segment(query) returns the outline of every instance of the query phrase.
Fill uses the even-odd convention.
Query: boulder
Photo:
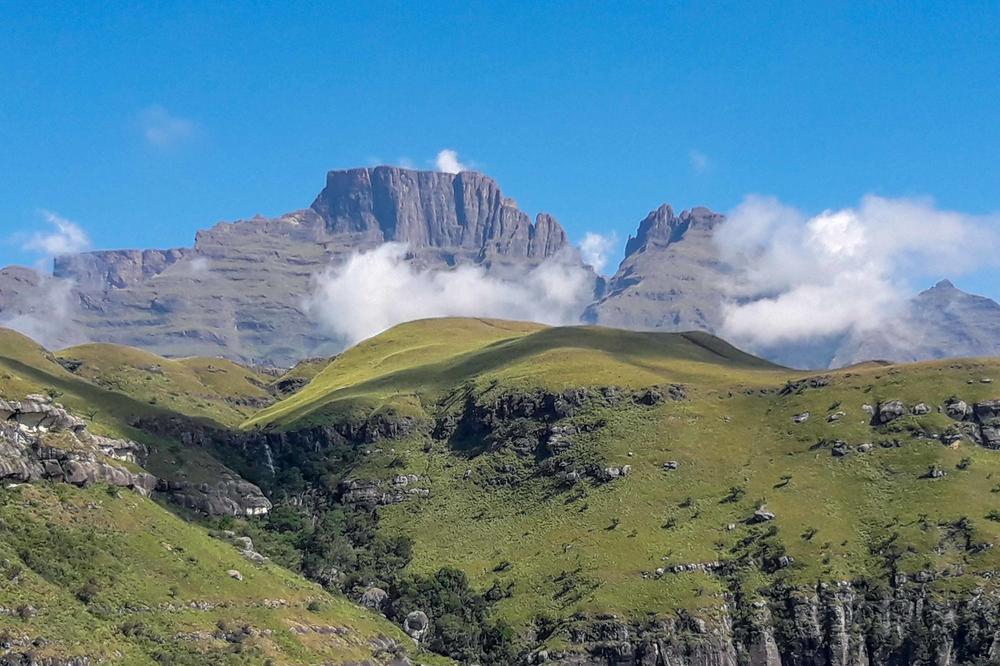
[[[381,612],[388,600],[388,593],[381,588],[372,586],[366,589],[361,596],[359,600],[360,605]]]
[[[416,610],[409,613],[406,617],[403,624],[403,630],[414,640],[419,641],[429,628],[429,617],[422,611]]]
[[[844,411],[838,411],[831,414],[827,417],[827,421],[831,423],[839,421],[847,415]]]
[[[894,400],[884,403],[880,403],[878,407],[878,420],[879,424],[886,424],[905,415],[906,411],[905,405],[899,400]]]
[[[972,412],[966,402],[957,398],[953,398],[945,403],[945,411],[948,416],[955,420],[964,420]]]
[[[238,581],[242,581],[243,577],[240,571],[233,569],[231,569],[226,572],[228,576]]]
[[[754,523],[760,523],[772,521],[776,518],[775,514],[769,511],[765,505],[758,508],[750,518],[749,522]]]
[[[810,412],[803,412],[793,416],[792,419],[793,423],[800,424],[806,422],[810,416]]]
[[[911,408],[911,414],[918,416],[929,414],[931,412],[931,408],[925,403],[922,402],[915,405]]]

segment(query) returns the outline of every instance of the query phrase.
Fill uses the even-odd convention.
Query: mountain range
[[[702,206],[676,214],[668,204],[660,205],[639,223],[636,234],[627,240],[624,259],[612,277],[600,277],[584,262],[557,220],[544,212],[532,219],[486,175],[469,171],[453,174],[384,166],[330,171],[325,186],[309,207],[272,218],[261,217],[220,224],[198,232],[192,248],[93,251],[56,257],[51,276],[21,266],[0,269],[0,322],[56,346],[86,341],[118,342],[170,356],[220,356],[243,362],[289,366],[302,358],[337,352],[346,344],[322,328],[308,311],[307,300],[318,275],[331,266],[341,266],[352,256],[391,242],[406,244],[406,260],[417,271],[445,272],[469,265],[498,280],[517,281],[545,262],[558,262],[584,272],[593,287],[591,301],[579,303],[581,322],[637,330],[724,332],[725,281],[732,270],[721,257],[715,234],[726,218]],[[871,359],[903,361],[1000,353],[1000,305],[990,299],[966,294],[945,280],[914,298],[894,329],[853,332],[817,341],[754,350],[772,360],[796,367],[836,367]]]

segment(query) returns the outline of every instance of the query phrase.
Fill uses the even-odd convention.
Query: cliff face
[[[405,242],[413,248],[448,248],[479,262],[493,256],[516,258],[544,258],[553,255],[568,244],[562,228],[549,215],[539,215],[536,224],[509,199],[504,196],[495,181],[480,173],[466,172],[455,174],[413,171],[392,167],[330,171],[325,187],[310,207],[323,221],[327,232],[332,235],[357,234],[372,242]]]
[[[714,333],[721,327],[722,283],[727,270],[720,260],[712,235],[715,228],[724,221],[724,217],[705,208],[695,208],[676,215],[669,205],[664,204],[650,213],[639,225],[636,235],[628,239],[625,257],[614,276],[609,279],[605,296],[588,308],[584,318],[591,323],[621,328],[675,331],[698,330]]]
[[[328,339],[305,314],[303,303],[313,276],[359,252],[391,241],[409,244],[411,262],[422,269],[445,270],[457,265],[474,264],[501,278],[519,277],[544,260],[561,253],[574,252],[561,225],[549,215],[539,214],[534,222],[487,176],[472,172],[453,174],[414,171],[391,166],[328,172],[325,186],[310,207],[274,218],[260,217],[216,225],[197,234],[194,248],[89,252],[56,258],[54,276],[74,286],[72,322],[83,338],[137,346],[167,355],[221,355],[237,360],[290,365],[304,356],[335,353],[337,343]]]
[[[683,612],[676,618],[637,625],[611,617],[580,620],[561,629],[570,647],[559,652],[534,652],[531,663],[550,663],[568,666],[772,666],[888,666],[994,664],[1000,660],[1000,596],[980,589],[961,595],[943,595],[934,592],[934,576],[918,574],[909,578],[899,573],[888,586],[871,587],[848,583],[822,584],[812,589],[788,590],[747,604],[743,609],[724,607],[707,621]]]

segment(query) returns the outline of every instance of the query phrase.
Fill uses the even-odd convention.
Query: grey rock
[[[750,523],[758,523],[773,521],[776,517],[774,513],[769,511],[766,506],[760,506],[754,513],[750,519]]]
[[[906,415],[906,409],[904,404],[898,400],[893,400],[884,403],[880,403],[878,407],[878,420],[879,424],[887,424],[898,418]]]
[[[954,399],[948,401],[945,405],[945,411],[948,416],[955,420],[963,420],[972,413],[966,402],[960,399]]]
[[[810,412],[803,412],[793,416],[792,419],[793,423],[800,424],[806,422],[810,416]]]
[[[372,586],[366,589],[360,597],[359,602],[362,606],[381,612],[388,600],[388,593],[381,588]]]
[[[429,627],[429,617],[422,611],[416,610],[409,613],[406,617],[403,624],[403,630],[414,640],[419,641],[427,631]]]
[[[923,415],[929,414],[931,412],[931,408],[925,403],[921,402],[922,403],[918,403],[911,408],[911,413],[918,416]]]

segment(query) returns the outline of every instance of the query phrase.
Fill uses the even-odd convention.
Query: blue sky
[[[217,221],[280,213],[309,205],[330,168],[401,162],[429,168],[440,149],[453,148],[463,162],[492,175],[530,214],[542,210],[555,214],[577,241],[588,231],[617,233],[621,246],[643,216],[661,202],[729,211],[751,193],[772,195],[809,213],[855,205],[865,195],[933,197],[938,207],[975,215],[1000,212],[1000,3],[203,3],[67,3],[0,4],[0,264],[34,262],[42,250],[25,251],[26,238],[47,226],[45,210],[79,224],[96,248],[190,246],[195,231]],[[995,270],[983,268],[955,280],[961,287],[1000,298]]]

